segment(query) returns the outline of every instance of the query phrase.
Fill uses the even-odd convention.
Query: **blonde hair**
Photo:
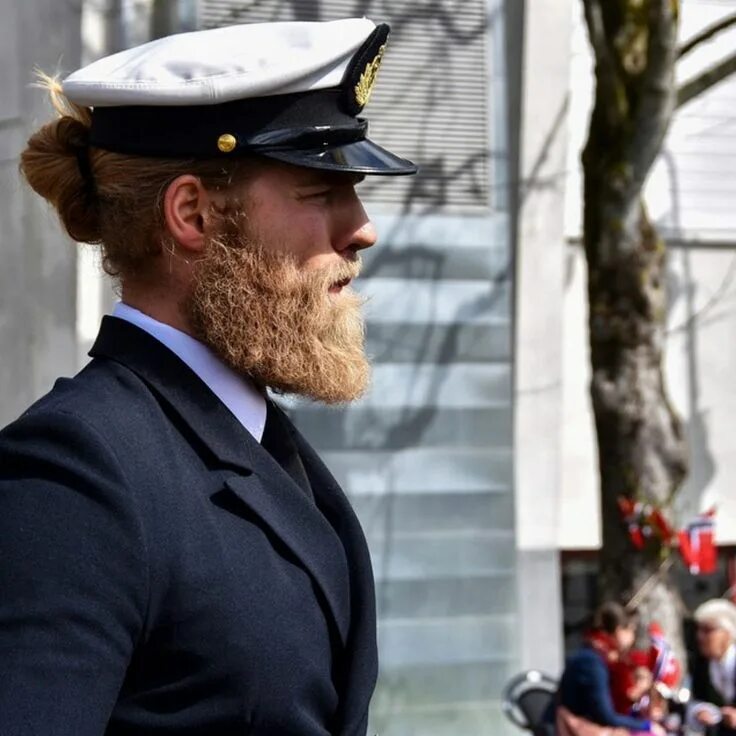
[[[247,178],[251,160],[242,158],[234,161],[158,158],[119,154],[90,146],[91,109],[71,103],[64,94],[58,78],[37,72],[37,86],[46,90],[57,115],[56,119],[44,125],[30,137],[20,159],[20,171],[34,191],[53,205],[67,233],[78,242],[101,244],[103,269],[110,275],[127,277],[146,273],[154,256],[161,252],[164,233],[162,198],[168,184],[178,176],[188,173],[199,177],[208,189],[227,189]]]

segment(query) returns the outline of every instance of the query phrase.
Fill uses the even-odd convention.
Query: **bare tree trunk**
[[[153,0],[151,11],[150,30],[150,35],[151,39],[157,39],[175,33],[179,30],[179,0]]]
[[[642,199],[643,184],[661,145],[675,106],[674,64],[677,50],[678,3],[674,0],[633,0],[611,3],[600,0],[584,0],[587,24],[596,60],[596,95],[588,139],[583,155],[584,183],[584,241],[588,270],[589,323],[592,375],[591,392],[598,442],[602,503],[603,529],[601,597],[625,599],[657,572],[666,551],[653,541],[640,553],[633,548],[619,514],[617,502],[619,495],[667,507],[688,470],[683,427],[667,396],[662,370],[666,312],[665,245],[649,220]],[[664,574],[653,579],[639,606],[645,620],[658,619],[681,653],[680,596]]]

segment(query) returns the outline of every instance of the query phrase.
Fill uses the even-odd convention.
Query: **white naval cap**
[[[171,157],[230,157],[240,155],[263,155],[307,167],[380,174],[405,174],[417,172],[414,164],[387,151],[366,138],[367,120],[358,116],[369,99],[389,34],[389,27],[362,17],[328,22],[285,22],[238,25],[166,37],[105,57],[69,75],[61,86],[69,101],[92,108],[91,145],[125,154]]]
[[[63,83],[64,94],[73,102],[85,106],[157,105],[207,105],[254,97],[284,94],[336,87],[340,84],[351,58],[376,29],[376,25],[365,17],[327,22],[283,22],[238,25],[174,35],[149,42],[98,60],[68,76]]]

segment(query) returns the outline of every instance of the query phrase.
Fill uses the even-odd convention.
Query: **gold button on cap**
[[[236,148],[237,144],[237,140],[233,134],[226,133],[219,136],[217,143],[218,148],[221,152],[226,153],[232,152]]]

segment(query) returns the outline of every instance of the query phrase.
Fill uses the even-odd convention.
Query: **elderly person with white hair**
[[[693,702],[690,708],[689,719],[692,726],[708,727],[708,733],[714,736],[736,736],[736,605],[726,599],[713,599],[704,603],[695,610],[694,617],[697,628],[697,639],[698,655],[691,664],[692,692]]]

